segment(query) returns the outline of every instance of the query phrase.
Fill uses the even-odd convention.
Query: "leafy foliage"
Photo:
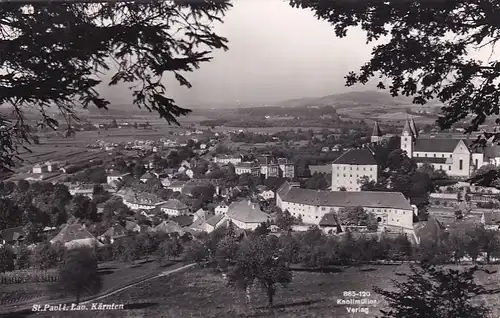
[[[402,282],[393,280],[396,290],[382,290],[376,287],[375,290],[383,296],[389,304],[390,310],[381,310],[384,318],[421,317],[465,317],[478,318],[487,317],[489,311],[483,304],[474,304],[472,301],[476,296],[486,294],[489,292],[486,288],[475,283],[474,278],[475,273],[480,270],[476,266],[466,270],[442,269],[437,267],[426,265],[422,265],[419,267],[412,266],[412,270],[411,274],[400,274],[408,279]]]
[[[2,54],[0,65],[6,72],[0,76],[0,104],[12,104],[15,119],[9,122],[7,118],[0,117],[0,162],[2,167],[11,167],[14,163],[12,159],[22,141],[30,141],[30,131],[23,118],[25,107],[30,106],[41,113],[41,126],[57,127],[59,123],[47,113],[47,108],[55,106],[69,124],[79,119],[75,114],[75,103],[85,108],[92,106],[105,110],[110,103],[100,96],[95,87],[102,82],[98,74],[113,71],[108,85],[129,84],[133,95],[135,105],[157,113],[169,123],[178,123],[176,117],[187,114],[191,111],[177,106],[173,99],[166,97],[166,87],[160,82],[165,73],[172,73],[180,84],[187,87],[192,86],[180,72],[190,72],[199,67],[200,63],[211,61],[210,52],[215,49],[226,49],[227,40],[212,31],[212,22],[221,20],[221,16],[231,5],[228,0],[202,0],[197,2],[174,1],[127,2],[56,3],[44,2],[30,4],[9,2],[0,4],[0,50]],[[69,129],[68,135],[74,133]]]
[[[63,290],[72,294],[76,297],[76,303],[78,304],[81,296],[85,293],[88,294],[95,294],[101,289],[102,281],[98,271],[98,261],[93,249],[85,247],[83,248],[76,248],[69,250],[61,266],[59,274],[60,278],[59,281]]]

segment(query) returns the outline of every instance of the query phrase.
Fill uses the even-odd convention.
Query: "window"
[[[478,167],[478,159],[475,159],[475,165],[477,169]]]
[[[404,141],[407,141],[407,138],[405,136]]]
[[[426,152],[425,157],[427,157],[427,153]]]
[[[461,158],[459,161],[459,170],[463,170],[463,161]]]
[[[363,170],[366,171],[366,167],[364,167]]]
[[[436,154],[434,154],[434,157],[436,157]]]
[[[359,167],[356,167],[356,170],[359,170]]]
[[[450,154],[449,157],[452,158],[452,154]]]
[[[451,166],[448,166],[448,170],[451,170]]]
[[[443,153],[442,155],[443,159],[445,156]]]
[[[414,154],[417,156],[415,157],[419,157],[419,153]]]
[[[352,170],[352,166],[351,165],[350,170]]]
[[[442,170],[443,169],[441,164],[440,166],[440,170]]]

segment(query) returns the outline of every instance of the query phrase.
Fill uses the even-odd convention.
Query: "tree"
[[[268,222],[262,222],[257,226],[253,232],[254,235],[259,236],[264,236],[270,233],[271,232],[270,227],[270,223]]]
[[[98,260],[92,248],[84,247],[80,247],[69,250],[59,271],[59,282],[63,290],[75,296],[76,300],[76,304],[79,304],[80,298],[84,293],[93,294],[97,293],[101,289],[102,283],[101,277],[98,271]]]
[[[459,263],[462,258],[466,256],[467,248],[467,238],[466,233],[462,230],[453,230],[448,237],[446,243],[452,254],[453,260],[454,258],[455,263]]]
[[[288,231],[291,230],[292,226],[297,223],[297,222],[296,218],[292,216],[290,212],[286,210],[282,212],[279,211],[276,216],[275,223],[280,229],[284,231]]]
[[[82,220],[97,221],[97,208],[94,202],[91,201],[88,197],[81,195],[75,195],[70,203],[68,210],[71,215],[78,219]]]
[[[251,239],[247,239],[241,243],[236,259],[235,264],[230,270],[229,275],[229,284],[241,288],[245,290],[252,285],[254,281],[258,282],[260,286],[267,294],[269,307],[273,307],[273,302],[276,289],[279,284],[285,286],[292,281],[292,273],[288,268],[279,248],[278,239],[273,236],[261,236]]]
[[[342,225],[351,226],[367,226],[371,230],[376,230],[378,226],[375,216],[371,213],[366,212],[363,207],[359,206],[343,208],[338,212],[339,219]]]
[[[480,270],[476,266],[465,270],[445,269],[428,265],[421,265],[420,267],[412,266],[411,273],[399,274],[407,279],[404,281],[399,281],[393,280],[394,286],[396,290],[385,290],[375,287],[375,291],[383,296],[388,303],[390,309],[386,310],[381,310],[383,318],[416,317],[461,317],[482,318],[488,316],[489,310],[482,304],[478,304],[472,300],[477,296],[490,293],[484,287],[474,282],[474,274]]]
[[[33,250],[31,257],[31,263],[38,269],[46,270],[47,269],[56,268],[61,262],[63,260],[66,249],[63,245],[59,243],[53,244],[47,241],[37,244]]]
[[[195,240],[192,240],[187,246],[185,250],[185,254],[186,260],[191,261],[193,261],[197,263],[201,263],[204,261],[206,261],[209,256],[209,251],[206,245],[199,241]]]
[[[101,83],[93,74],[109,70],[116,65],[116,70],[109,81],[108,85],[130,84],[135,105],[155,111],[169,123],[178,123],[176,117],[188,114],[189,110],[178,107],[172,99],[165,97],[166,90],[160,79],[170,71],[180,84],[189,88],[191,84],[180,72],[189,72],[199,67],[200,63],[210,61],[211,50],[226,49],[227,40],[213,32],[211,23],[220,20],[225,11],[232,7],[228,0],[218,1],[204,0],[200,3],[160,1],[136,4],[125,2],[101,3],[70,3],[61,7],[52,3],[24,4],[3,4],[0,8],[0,20],[1,39],[4,43],[2,65],[6,72],[1,75],[0,104],[12,104],[16,118],[10,123],[2,116],[0,120],[5,129],[0,130],[1,145],[0,160],[2,167],[10,167],[14,164],[13,157],[22,141],[30,141],[28,125],[24,121],[24,105],[36,105],[41,113],[43,127],[58,127],[58,121],[44,111],[51,104],[57,105],[69,128],[75,121],[74,105],[79,104],[86,108],[92,106],[105,110],[109,104],[94,88]]]
[[[165,259],[165,257],[168,261],[171,257],[178,257],[182,252],[182,246],[177,238],[170,238],[161,243],[158,249],[158,260],[161,266],[163,259]]]
[[[13,271],[15,268],[15,260],[16,256],[13,250],[10,246],[6,245],[2,246],[0,246],[0,273],[6,272],[9,271]]]

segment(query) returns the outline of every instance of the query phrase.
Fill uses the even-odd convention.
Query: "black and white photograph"
[[[500,0],[53,0],[4,0],[0,2],[0,318],[120,318],[125,317],[184,318],[500,318],[500,47]]]

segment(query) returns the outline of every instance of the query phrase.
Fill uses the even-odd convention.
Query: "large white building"
[[[304,223],[318,225],[325,214],[333,212],[337,212],[342,208],[361,206],[368,212],[374,213],[381,227],[388,229],[399,229],[405,231],[413,231],[413,218],[417,213],[417,208],[411,205],[402,193],[394,192],[371,192],[323,191],[297,188],[292,186],[286,181],[278,190],[276,194],[276,203],[283,211],[288,210],[295,217],[301,217]]]
[[[409,158],[413,158],[419,166],[426,164],[430,164],[437,170],[444,170],[449,176],[460,177],[470,177],[471,173],[475,170],[486,164],[497,162],[498,152],[495,146],[491,146],[484,149],[473,147],[473,140],[464,139],[440,138],[421,138],[419,134],[413,119],[408,119],[405,124],[401,137],[401,149],[405,151]]]
[[[371,180],[377,181],[378,173],[378,168],[376,160],[372,151],[368,148],[364,148],[360,149],[353,149],[349,150],[336,159],[332,164],[332,182],[331,191],[340,191],[343,187],[347,191],[360,191],[362,178],[367,177]]]

